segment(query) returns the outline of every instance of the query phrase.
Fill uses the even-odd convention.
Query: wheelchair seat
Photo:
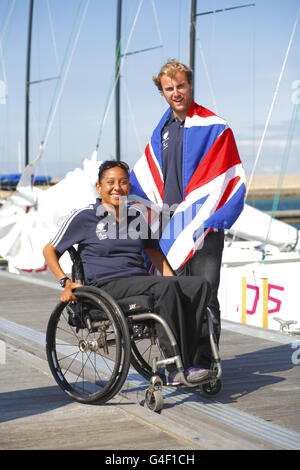
[[[152,312],[154,308],[154,301],[152,297],[147,295],[139,295],[135,296],[127,297],[122,299],[116,300],[120,306],[125,316],[131,315],[136,313],[147,312]]]
[[[132,296],[121,299],[116,301],[120,307],[125,317],[136,314],[140,313],[153,312],[153,305],[154,303],[152,297],[145,295],[140,295],[138,296]],[[82,313],[90,317],[91,321],[103,321],[106,317],[104,312],[100,309],[88,308],[87,305],[84,310],[86,311],[82,312],[82,306],[75,302],[71,302],[67,307],[67,310],[69,314],[69,324],[72,326],[77,326],[81,329],[80,325],[85,326],[85,321],[83,324],[82,317]]]

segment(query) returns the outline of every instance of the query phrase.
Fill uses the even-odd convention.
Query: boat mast
[[[191,0],[190,19],[190,50],[189,65],[193,72],[194,74],[195,56],[195,52],[196,30],[196,18],[197,0]],[[192,97],[194,100],[194,86],[192,89]]]
[[[26,73],[25,96],[25,166],[29,165],[29,111],[30,101],[29,103],[30,97],[30,73],[31,51],[32,24],[34,0],[30,0],[29,17],[28,37],[27,46],[27,60]]]
[[[121,50],[121,42],[120,44],[121,36],[121,22],[122,4],[122,0],[118,0],[117,11],[117,20],[116,43],[116,50],[115,57],[116,55],[115,74],[116,85],[115,90],[115,124],[116,130],[115,128],[116,134],[116,159],[120,162],[120,72]]]

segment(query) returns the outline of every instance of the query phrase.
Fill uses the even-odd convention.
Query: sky
[[[196,20],[196,51],[194,75],[194,100],[227,120],[235,135],[240,155],[247,175],[260,174],[300,173],[300,130],[299,117],[296,113],[300,99],[300,18],[294,31],[295,24],[300,5],[300,0],[256,0],[255,5],[223,12],[198,16]],[[60,178],[69,171],[82,166],[83,159],[90,158],[98,143],[98,160],[115,158],[115,118],[114,83],[117,0],[35,0],[32,33],[31,64],[31,82],[30,91],[30,162],[38,156],[41,141],[46,140],[43,155],[37,169],[37,174]],[[122,15],[121,52],[128,54],[122,58],[120,79],[121,89],[121,158],[132,166],[142,154],[154,128],[168,106],[152,82],[152,78],[169,58],[177,58],[189,66],[190,0],[123,0]],[[24,167],[25,155],[25,87],[29,0],[0,0],[0,173],[16,173]],[[254,3],[250,0],[197,0],[197,13]],[[149,51],[130,54],[148,48],[155,48]],[[293,40],[288,48],[293,30]]]

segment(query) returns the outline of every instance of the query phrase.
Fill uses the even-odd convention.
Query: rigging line
[[[293,29],[291,35],[287,49],[282,66],[278,80],[275,90],[273,98],[269,111],[264,129],[257,153],[249,180],[248,185],[246,192],[245,198],[246,200],[253,178],[254,172],[256,168],[257,163],[260,156],[262,147],[264,140],[269,124],[271,116],[277,96],[281,81],[285,68],[287,60],[290,50],[296,29],[299,18],[300,13],[300,9],[299,9]]]
[[[120,54],[121,57],[126,56],[134,55],[142,52],[146,52],[160,48],[163,48],[162,38],[159,26],[156,9],[155,8],[154,0],[152,0],[152,5],[155,22],[158,32],[159,39],[160,45],[137,50],[135,51],[129,52],[122,54]]]
[[[281,168],[275,193],[273,201],[268,230],[263,246],[262,253],[262,257],[261,262],[264,261],[266,253],[265,252],[266,245],[267,245],[271,228],[272,222],[274,218],[274,214],[278,207],[280,196],[280,191],[286,170],[289,157],[291,149],[291,146],[296,126],[299,111],[300,107],[300,103],[293,105],[293,111],[288,133],[287,140],[282,161]]]
[[[45,131],[46,134],[44,138],[40,143],[39,153],[36,159],[28,164],[24,171],[20,180],[17,187],[21,188],[28,185],[28,175],[34,173],[37,164],[41,158],[45,149],[55,114],[62,92],[66,77],[70,67],[71,61],[79,36],[80,32],[87,10],[90,0],[87,0],[80,25],[79,26],[78,32],[74,41],[73,49],[70,57],[62,83],[60,91],[54,107],[52,102],[50,111],[49,112],[46,126]],[[77,13],[73,25],[67,48],[65,52],[61,67],[62,71],[66,58],[68,49],[70,44],[74,29],[75,25],[77,21],[83,0],[82,0],[77,10]],[[54,97],[57,91],[58,83],[55,89]]]
[[[0,39],[0,58],[3,76],[4,81],[7,85],[7,81],[6,70],[4,60],[4,47],[2,46],[6,32],[10,24],[12,16],[13,13],[16,5],[16,0],[13,0],[12,5],[11,3],[10,9],[7,16]]]
[[[280,190],[286,170],[292,142],[298,116],[299,108],[299,104],[293,106],[293,111],[288,133],[287,140],[284,152],[282,163],[275,195],[274,197],[272,209],[272,218],[274,213],[277,208],[280,194]],[[271,220],[270,223],[271,225]]]
[[[6,72],[6,68],[4,58],[4,53],[11,29],[12,19],[14,12],[15,14],[16,1],[17,0],[13,0],[11,3],[10,8],[5,21],[0,38],[0,59],[2,71],[3,78],[3,82],[4,82],[2,87],[3,91],[3,96],[0,96],[0,105],[3,101],[5,105],[8,97],[8,85]],[[6,146],[6,151],[8,156],[10,155],[10,151],[8,148],[8,143],[10,135],[9,116],[9,110],[8,106],[5,106],[5,111],[6,131],[4,134],[3,139],[4,149]],[[5,37],[5,43],[3,42]]]
[[[5,98],[7,95],[7,80],[6,69],[4,60],[4,56],[2,47],[2,43],[0,40],[0,59],[2,71],[3,79],[5,86],[6,84],[5,91]]]
[[[199,38],[197,38],[198,43],[199,45],[200,53],[204,68],[206,77],[208,82],[209,87],[213,104],[215,108],[216,114],[218,114],[218,109],[214,92],[208,68],[204,54],[203,47],[201,42]]]
[[[50,77],[43,79],[36,80],[28,82],[30,83],[30,85],[37,84],[48,81],[56,80],[60,78],[60,76],[56,76],[54,77]]]
[[[255,2],[250,4],[247,4],[239,6],[231,7],[226,8],[222,9],[213,10],[205,12],[200,13],[196,13],[195,17],[196,16],[201,16],[205,15],[218,13],[221,12],[225,12],[231,10],[238,9],[250,6],[256,6]]]
[[[44,134],[44,138],[42,139],[41,146],[44,149],[46,145],[50,132],[54,119],[55,115],[62,93],[64,86],[70,67],[71,63],[78,41],[80,34],[87,12],[90,0],[87,0],[78,29],[73,45],[69,59],[65,69],[64,75],[61,82],[60,90],[58,91],[58,95],[54,106],[52,102],[52,104],[49,113]],[[66,57],[67,54],[65,54],[61,67],[61,71],[63,70]],[[59,82],[58,82],[55,90],[54,95],[55,96],[57,92]],[[81,5],[84,2],[81,2],[77,12],[77,16],[78,16]]]
[[[154,17],[155,22],[158,34],[160,45],[164,44],[163,43],[161,32],[159,24],[157,12],[155,4],[155,0],[152,0],[152,6]]]
[[[3,39],[10,24],[10,21],[16,5],[16,0],[12,0],[14,1],[11,4],[10,9],[9,11],[3,27],[3,31],[1,35],[0,41],[2,44],[3,40]]]
[[[52,18],[50,9],[49,0],[46,0],[48,14],[50,27],[51,34],[53,43],[54,43],[54,51],[56,62],[58,73],[59,71],[59,62],[54,31]],[[32,111],[33,116],[35,123],[35,127],[33,128],[37,129],[38,136],[37,137],[37,143],[41,142],[41,137],[39,133],[39,125],[40,119],[37,119],[37,117],[33,105],[31,109]],[[52,80],[57,80],[61,77],[58,76],[56,77],[51,77],[43,79],[38,80],[30,81],[30,85],[32,85]],[[46,171],[46,166],[44,160],[43,164]]]
[[[255,159],[250,177],[248,183],[246,190],[245,197],[245,201],[246,201],[252,182],[254,174],[260,155],[262,147],[269,123],[278,92],[281,81],[284,71],[288,56],[294,36],[299,18],[300,12],[299,8],[297,15],[292,31],[284,59],[280,73],[275,90],[272,102],[269,111],[268,115],[262,136],[260,141],[258,150]],[[237,226],[233,234],[231,244],[235,240],[237,231],[239,226]],[[264,249],[263,252],[261,263],[264,259]]]
[[[126,56],[126,57],[128,56],[137,54],[142,52],[146,52],[156,49],[161,48],[164,46],[162,45],[158,45],[160,46],[155,46],[147,48],[141,49],[135,51],[129,52],[125,54],[121,54],[121,57]]]
[[[32,105],[31,109],[32,119],[33,120],[32,131],[31,131],[34,136],[35,140],[34,144],[32,145],[34,146],[39,144],[41,140],[40,130],[39,123],[39,119],[37,118],[37,114],[35,109]],[[33,132],[34,129],[34,134]]]
[[[103,128],[105,124],[111,104],[115,90],[117,82],[119,79],[120,74],[123,67],[124,62],[127,51],[135,28],[138,17],[140,13],[143,1],[144,0],[140,0],[140,2],[133,23],[128,39],[126,47],[122,58],[120,62],[120,66],[118,72],[118,73],[115,77],[110,97],[109,97],[107,105],[104,111],[104,113],[100,127],[96,145],[96,151],[98,151],[100,139],[102,134]]]
[[[127,100],[129,111],[131,117],[134,130],[138,146],[138,150],[140,155],[144,152],[143,151],[139,137],[135,119],[134,116],[133,110],[131,104],[127,87],[125,80],[122,80],[122,85],[124,89]]]
[[[255,49],[256,39],[255,41],[256,35],[256,10],[254,7],[253,11],[253,15],[252,19],[253,25],[252,32],[253,30],[252,43],[252,155],[253,161],[255,158],[255,134],[256,111],[255,88]],[[237,233],[238,225],[232,233],[232,237],[229,246],[235,241]],[[246,196],[245,199],[246,202]]]
[[[52,15],[50,7],[49,0],[47,0],[47,7],[49,20],[50,28],[52,39],[54,49],[55,59],[56,57],[57,70],[59,73],[60,67],[60,63],[55,34],[53,22]],[[59,111],[59,160],[61,160],[61,108]]]
[[[53,43],[54,49],[55,58],[56,58],[57,69],[59,72],[60,67],[60,63],[59,58],[55,36],[53,23],[52,16],[49,3],[49,0],[46,0],[47,6],[48,15],[49,19],[50,29]]]

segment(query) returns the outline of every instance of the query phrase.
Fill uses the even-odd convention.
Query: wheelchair
[[[46,336],[46,350],[48,363],[53,376],[60,388],[70,397],[76,401],[87,404],[102,404],[107,402],[120,391],[126,379],[131,365],[143,378],[150,382],[145,394],[144,406],[153,411],[160,412],[163,407],[162,387],[166,384],[165,367],[172,364],[176,365],[181,374],[183,387],[196,388],[206,397],[214,397],[219,393],[222,387],[221,377],[222,373],[221,363],[214,328],[214,319],[211,310],[207,308],[206,314],[209,336],[213,359],[209,377],[197,383],[191,383],[186,380],[180,354],[174,335],[166,322],[153,311],[153,301],[150,296],[143,295],[115,300],[101,288],[84,285],[73,290],[78,301],[66,303],[61,302],[57,304],[48,321]],[[158,322],[162,325],[169,339],[173,353],[173,357],[165,357],[160,348],[155,326]],[[75,248],[68,249],[72,262],[72,282],[83,282],[83,272],[80,257]]]

